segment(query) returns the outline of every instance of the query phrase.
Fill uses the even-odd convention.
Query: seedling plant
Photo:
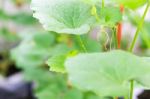
[[[59,47],[58,49],[50,50],[51,54],[47,62],[50,68],[50,71],[61,73],[63,75],[67,75],[68,81],[68,86],[75,87],[83,92],[91,92],[97,95],[99,99],[106,98],[110,96],[115,99],[118,97],[124,97],[124,99],[132,99],[133,95],[134,88],[141,88],[150,89],[150,57],[143,57],[135,55],[133,51],[139,34],[143,26],[147,12],[148,12],[150,4],[150,0],[31,0],[31,9],[34,11],[33,16],[38,19],[43,26],[46,31],[50,31],[51,34],[56,34],[54,35],[60,38],[56,42],[60,41],[66,44],[66,47]],[[122,38],[122,24],[126,15],[126,11],[135,10],[140,7],[145,5],[145,10],[142,16],[138,22],[137,21],[138,25],[134,36],[129,45],[131,45],[125,50],[121,50],[122,48],[121,44]],[[48,33],[45,37],[39,36],[36,38],[37,44],[41,44],[41,47],[48,47],[49,44],[45,42],[49,42]],[[99,31],[94,36],[97,42],[93,41],[89,36],[93,30],[97,29],[97,27]],[[46,52],[40,48],[44,55]],[[45,43],[48,45],[42,45]],[[40,41],[44,42],[43,44]]]

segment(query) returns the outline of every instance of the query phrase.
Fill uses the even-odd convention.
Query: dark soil
[[[7,77],[19,72],[23,71],[22,70],[18,68],[13,64],[10,64],[8,68],[8,70],[6,74]]]
[[[138,96],[138,99],[150,99],[150,90],[145,90],[143,93]]]

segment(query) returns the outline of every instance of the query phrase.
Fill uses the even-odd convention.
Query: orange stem
[[[124,10],[124,6],[122,5],[120,5],[120,10],[123,14]]]
[[[120,48],[121,48],[121,44],[122,34],[122,23],[120,23],[122,22],[118,23],[117,28],[117,47]],[[123,5],[120,5],[120,9],[121,13],[123,13],[124,9]]]
[[[122,23],[118,23],[117,28],[117,40],[118,46],[117,44],[118,48],[121,48],[121,44],[122,34]]]
[[[119,22],[117,26],[117,46],[119,50],[121,47],[122,34],[122,22]],[[124,9],[123,5],[120,5],[120,9],[121,13],[123,13]],[[118,97],[115,98],[118,99]]]

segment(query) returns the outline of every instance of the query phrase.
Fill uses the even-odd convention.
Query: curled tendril
[[[104,35],[106,36],[106,40],[105,41],[102,45],[103,45],[105,50],[108,50],[107,45],[109,42],[112,42],[112,38],[109,37],[109,35],[105,30],[105,28],[104,30],[102,26],[101,29],[102,29],[97,35],[97,39],[100,43],[101,42],[100,39],[101,35],[105,34]],[[104,34],[101,34],[102,33]],[[111,45],[110,46],[111,48]]]

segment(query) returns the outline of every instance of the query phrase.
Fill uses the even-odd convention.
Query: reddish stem
[[[120,10],[123,14],[124,10],[124,6],[122,5],[120,5]]]
[[[122,22],[118,23],[117,28],[117,44],[118,42],[117,47],[120,48],[121,48],[121,44],[122,34],[122,23],[120,23]],[[123,5],[120,5],[120,10],[122,14],[124,10],[124,9]]]
[[[118,42],[117,47],[120,48],[121,48],[121,44],[122,34],[122,23],[118,23],[117,28],[117,44]]]
[[[117,46],[119,50],[121,48],[121,44],[122,34],[122,22],[119,22],[117,26]],[[123,15],[124,7],[123,5],[122,5],[120,5],[120,10]],[[115,98],[118,99],[118,97]]]

